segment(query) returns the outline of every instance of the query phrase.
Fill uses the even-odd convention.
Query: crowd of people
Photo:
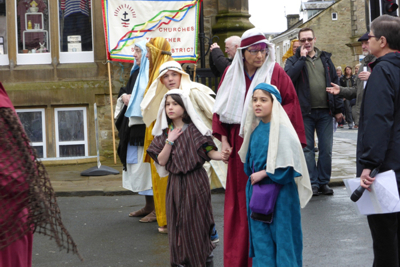
[[[134,49],[134,62],[128,82],[119,92],[115,115],[120,140],[118,154],[123,165],[123,186],[146,197],[145,207],[129,213],[129,217],[141,217],[140,222],[145,223],[157,222],[159,233],[168,234],[171,266],[213,266],[213,253],[218,237],[213,216],[210,189],[214,183],[226,187],[224,213],[224,266],[302,266],[303,241],[300,209],[306,206],[311,197],[321,195],[333,195],[333,190],[329,186],[332,162],[333,128],[332,120],[342,121],[344,111],[349,125],[354,121],[359,128],[357,150],[357,175],[361,177],[360,185],[369,190],[375,178],[370,176],[371,170],[377,167],[382,171],[393,169],[400,180],[400,156],[397,148],[400,143],[400,75],[400,25],[398,17],[381,16],[372,23],[370,32],[359,39],[365,54],[357,75],[353,75],[351,66],[346,66],[344,75],[339,77],[331,59],[331,54],[316,47],[316,36],[311,28],[302,28],[285,57],[285,69],[276,64],[274,47],[258,29],[247,30],[242,36],[225,40],[229,59],[221,57],[222,52],[216,44],[212,46],[211,63],[222,75],[217,94],[205,85],[193,82],[172,57],[170,44],[162,36],[136,43]],[[30,200],[44,196],[29,190],[29,175],[46,180],[18,121],[3,88],[0,88],[2,96],[0,110],[2,160],[0,161],[1,175],[1,199],[16,199],[15,194],[5,191],[10,185],[20,183],[27,189],[26,195],[17,194],[28,204],[11,206],[13,220],[21,218],[23,232],[14,234],[10,220],[2,211],[0,220],[10,224],[0,242],[0,260],[10,260],[10,249],[31,250],[33,225],[37,226],[43,221],[24,214],[37,214]],[[400,213],[368,215],[368,220],[374,244],[374,266],[398,266],[400,262],[398,230],[400,226]],[[9,164],[9,152],[2,143],[21,151],[25,160],[23,173],[13,172],[13,166]],[[58,218],[58,208],[54,199],[47,220],[54,218],[62,233],[67,235],[67,244],[77,253],[75,245]],[[351,106],[351,99],[356,99],[353,119],[345,107]],[[314,138],[315,132],[318,138],[319,158],[315,159]],[[6,140],[10,139],[23,140],[15,143]],[[10,209],[8,204],[1,209]]]

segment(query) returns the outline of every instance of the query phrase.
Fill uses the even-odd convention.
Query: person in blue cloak
[[[244,163],[244,170],[249,177],[246,188],[247,209],[250,245],[249,255],[253,260],[253,266],[302,266],[302,252],[303,246],[300,207],[304,208],[312,195],[312,190],[304,155],[299,139],[286,113],[281,105],[281,95],[275,86],[261,82],[254,88],[252,98],[248,103],[241,125],[240,134],[244,139],[239,155]],[[250,204],[253,196],[259,204],[268,201],[253,193],[253,186],[274,183],[280,185],[274,188],[278,193],[273,212],[268,214],[262,214]],[[273,207],[271,203],[267,204]]]

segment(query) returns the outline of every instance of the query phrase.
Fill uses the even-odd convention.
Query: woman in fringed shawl
[[[148,83],[149,67],[149,63],[147,57],[146,41],[142,41],[135,44],[134,49],[134,63],[129,80],[126,86],[121,88],[118,96],[115,113],[116,123],[120,140],[118,148],[118,154],[123,165],[123,171],[122,175],[123,183],[123,187],[127,189],[145,196],[146,202],[145,207],[137,211],[129,213],[129,217],[144,217],[139,222],[156,222],[156,217],[154,207],[150,166],[148,162],[143,162],[143,150],[145,131],[146,127],[143,121],[140,106],[146,88]]]
[[[282,64],[285,64],[287,59],[294,55],[296,52],[297,48],[301,46],[300,43],[301,42],[297,39],[295,39],[291,41],[291,44],[289,48],[283,56],[282,59]]]
[[[166,200],[171,266],[203,267],[212,266],[212,252],[214,248],[210,237],[214,223],[211,202],[211,196],[207,173],[202,166],[205,161],[227,159],[229,151],[222,153],[217,151],[211,136],[212,132],[204,123],[194,108],[189,97],[183,90],[173,89],[166,93],[160,104],[157,119],[153,131],[154,139],[147,152],[155,161],[158,170],[163,176],[168,170],[169,174]]]
[[[0,266],[9,267],[30,267],[32,260],[32,244],[34,231],[54,238],[58,246],[76,254],[82,259],[77,250],[76,245],[62,223],[60,212],[56,199],[55,194],[43,165],[36,157],[36,152],[31,146],[12,104],[2,84],[0,82],[0,227]]]
[[[237,154],[244,140],[239,135],[240,126],[242,115],[246,111],[242,108],[250,101],[253,89],[257,84],[264,82],[272,84],[281,90],[282,105],[295,129],[303,146],[307,145],[306,141],[303,122],[298,98],[290,78],[285,72],[275,61],[275,55],[274,46],[268,41],[260,30],[250,29],[241,36],[241,44],[236,53],[231,66],[226,69],[220,83],[213,111],[213,135],[222,141],[222,151],[232,148],[232,153],[229,159],[227,181],[225,195],[224,222],[224,266],[240,267],[251,266],[251,260],[249,256],[249,235],[247,219],[246,200],[245,189],[248,178],[244,171],[243,164]]]
[[[144,146],[144,154],[143,156],[144,162],[149,162],[151,166],[152,181],[155,210],[160,233],[167,233],[167,222],[165,202],[167,184],[168,180],[168,176],[164,177],[159,176],[154,165],[154,161],[147,154],[147,150],[153,139],[152,131],[155,121],[146,127]],[[149,71],[149,81],[144,96],[145,97],[152,83],[158,76],[159,69],[162,64],[168,61],[173,61],[170,45],[166,39],[161,37],[151,38],[146,45],[147,49],[147,53],[146,57],[148,58],[150,64]]]
[[[269,84],[261,83],[254,88],[253,101],[248,102],[247,116],[242,118],[240,133],[244,140],[238,155],[244,163],[244,169],[248,177],[246,189],[247,203],[247,217],[249,225],[250,255],[254,267],[271,266],[302,266],[302,252],[303,246],[300,207],[304,208],[312,195],[312,190],[304,154],[297,135],[286,113],[280,104],[282,100],[277,88]],[[258,184],[271,184],[273,183],[281,185],[276,201],[271,223],[265,223],[258,210],[254,213],[249,204],[253,194],[253,185]]]

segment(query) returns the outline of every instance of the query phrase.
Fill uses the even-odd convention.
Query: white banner
[[[164,37],[171,45],[172,55],[179,63],[194,63],[197,59],[197,46],[199,6],[199,0],[192,1],[174,0],[103,0],[103,16],[107,50],[109,59],[119,61],[133,61],[133,53],[134,43],[144,39],[148,40],[155,37]]]

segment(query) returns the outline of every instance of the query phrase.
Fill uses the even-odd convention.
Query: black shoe
[[[319,190],[317,186],[313,186],[312,188],[313,194],[313,196],[319,196],[320,192],[319,194]]]
[[[319,152],[319,151],[318,147],[314,147],[314,152]]]
[[[328,195],[333,195],[334,191],[330,188],[328,184],[325,184],[320,186],[320,191],[323,193],[321,194]]]

